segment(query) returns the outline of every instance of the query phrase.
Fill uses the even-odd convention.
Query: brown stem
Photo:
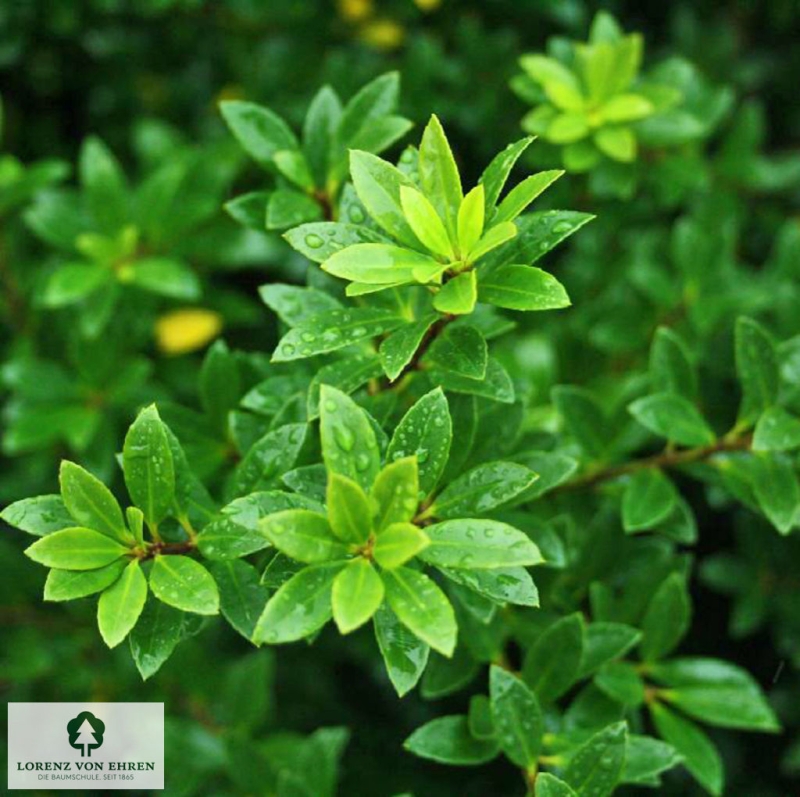
[[[140,557],[142,561],[153,558],[158,555],[179,555],[193,552],[196,548],[196,544],[194,540],[187,540],[187,541],[171,543],[159,541],[152,544]]]
[[[600,470],[582,475],[555,488],[551,493],[564,492],[592,488],[605,482],[649,468],[669,469],[704,461],[719,453],[748,450],[752,443],[752,434],[739,437],[724,437],[712,444],[696,448],[677,450],[668,450],[659,454],[617,465],[610,466]]]

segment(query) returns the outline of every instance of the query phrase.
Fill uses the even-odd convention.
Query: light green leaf
[[[636,400],[627,407],[637,421],[657,435],[662,436],[675,443],[687,446],[700,446],[712,444],[716,439],[714,433],[696,407],[683,397],[675,394],[661,392]]]
[[[558,778],[551,774],[546,772],[541,772],[536,776],[535,797],[578,797],[577,793],[567,784]]]
[[[384,586],[381,578],[367,559],[360,557],[355,559],[342,570],[338,574],[333,582],[332,591],[332,606],[333,618],[340,632],[346,635],[370,620],[384,600]]]
[[[326,624],[332,615],[331,593],[333,581],[341,570],[346,566],[346,562],[330,562],[306,567],[283,584],[267,603],[254,631],[253,640],[256,644],[278,644],[292,642],[309,636]]]
[[[44,589],[44,601],[65,601],[85,597],[100,592],[110,586],[115,582],[126,567],[127,559],[118,559],[111,563],[98,569],[81,571],[51,569],[48,573]]]
[[[468,262],[474,263],[487,254],[513,238],[517,235],[517,228],[513,222],[502,222],[493,226],[481,236],[479,240],[469,252],[465,255]]]
[[[67,306],[80,301],[95,291],[102,285],[109,283],[112,277],[112,272],[100,265],[87,263],[67,263],[59,266],[50,276],[44,289],[43,303],[48,307],[55,308]]]
[[[99,631],[108,648],[116,647],[125,638],[135,625],[144,607],[147,595],[147,581],[137,560],[132,560],[112,586],[104,590],[99,599],[97,616]]]
[[[13,527],[35,536],[43,536],[53,532],[74,526],[75,520],[68,511],[60,495],[43,495],[38,497],[23,499],[6,506],[0,513],[0,518],[9,525]]]
[[[370,243],[391,243],[384,235],[368,227],[348,223],[327,221],[303,224],[287,231],[283,235],[293,248],[314,262],[322,263],[332,257],[335,253],[352,246]],[[260,289],[263,297],[263,292],[292,287],[296,291],[308,292],[310,290],[289,286],[265,285]],[[327,294],[321,294],[335,307],[339,304]]]
[[[444,223],[451,240],[457,240],[457,221],[458,213],[463,197],[460,175],[444,131],[438,119],[434,114],[430,120],[423,133],[419,151],[419,174],[423,191],[431,202]]]
[[[649,736],[629,735],[627,744],[625,765],[621,782],[628,784],[653,785],[660,785],[659,775],[683,762],[683,756],[671,745]]]
[[[107,565],[128,553],[128,548],[106,535],[86,528],[68,528],[47,535],[38,540],[25,550],[26,555],[34,561],[47,567],[70,570],[92,570]]]
[[[585,138],[589,132],[589,126],[587,117],[582,111],[574,110],[558,114],[547,127],[544,137],[553,144],[569,144]]]
[[[175,299],[191,301],[199,298],[202,292],[200,281],[189,265],[182,261],[163,257],[150,257],[137,261],[129,267],[119,272],[119,278],[121,282],[129,283],[155,294]]]
[[[406,186],[400,186],[400,193],[401,205],[406,219],[417,237],[427,249],[437,255],[451,260],[455,259],[453,248],[447,231],[436,210],[428,199],[417,189]]]
[[[128,543],[133,542],[133,538],[125,525],[121,509],[118,503],[106,486],[90,473],[75,463],[62,461],[59,476],[62,498],[67,509],[78,524],[104,534],[113,539]]]
[[[420,553],[430,544],[430,540],[426,533],[411,523],[406,522],[392,523],[380,532],[377,537],[373,549],[373,557],[380,566],[386,569],[394,569],[401,566]]]
[[[123,450],[123,470],[128,491],[135,504],[142,510],[146,522],[151,526],[156,526],[169,512],[175,497],[175,476],[172,455],[166,431],[154,404],[140,412],[126,435]]]
[[[205,567],[193,559],[186,556],[174,555],[157,555],[150,574],[150,587],[153,593],[159,600],[183,611],[204,615],[213,615],[219,613],[219,594],[215,581]]]
[[[594,140],[599,150],[613,160],[625,163],[629,163],[635,160],[637,152],[637,140],[634,133],[628,126],[603,127],[595,132]]]
[[[305,191],[311,191],[314,187],[314,181],[305,158],[300,150],[279,150],[273,154],[273,161],[276,167],[281,174],[298,187]]]
[[[291,558],[306,563],[315,563],[344,558],[348,549],[334,536],[326,516],[306,509],[290,509],[270,515],[259,522],[260,529],[276,548]]]
[[[432,565],[462,569],[479,569],[535,565],[543,562],[538,547],[524,533],[504,523],[491,520],[460,519],[447,521],[426,527],[425,531],[432,542],[419,556]]]
[[[389,285],[401,282],[411,282],[415,280],[415,269],[430,269],[439,272],[443,267],[441,263],[429,256],[405,247],[380,243],[366,243],[351,246],[336,252],[322,264],[322,269],[333,276],[364,284]]]
[[[483,233],[488,199],[484,185],[480,183],[467,193],[460,205],[457,220],[457,238],[459,251],[462,256],[471,251],[480,239]]]
[[[453,609],[446,596],[433,581],[422,573],[405,567],[384,571],[383,577],[388,603],[402,624],[406,626],[410,631],[436,651],[447,657],[451,656],[455,648],[457,631],[457,626]]]
[[[507,221],[512,221],[518,216],[544,191],[554,182],[564,174],[563,170],[552,170],[529,176],[510,191],[498,206],[496,214],[491,221],[493,225]]]
[[[350,398],[334,388],[324,385],[321,388],[320,410],[321,426],[320,430],[323,458],[329,472],[338,473],[354,480],[365,489],[369,489],[377,476],[380,465],[380,455],[374,430],[362,409]]]
[[[477,275],[474,269],[458,275],[447,281],[438,293],[434,296],[433,303],[435,309],[442,313],[453,315],[463,315],[471,313],[474,309],[477,301]]]
[[[509,145],[494,157],[481,176],[479,182],[485,189],[485,211],[487,216],[494,207],[514,165],[534,139],[531,135]]]
[[[655,107],[651,101],[642,95],[629,93],[615,95],[603,105],[601,112],[605,121],[613,123],[620,123],[637,121],[646,117],[655,112]]]
[[[340,474],[333,472],[328,476],[327,493],[327,512],[332,532],[345,543],[362,544],[367,540],[373,528],[371,507],[367,495],[358,483]]]
[[[419,490],[417,460],[413,455],[400,459],[396,459],[382,469],[376,478],[370,494],[374,507],[375,529],[379,532],[392,524],[412,521],[417,511]]]
[[[542,737],[545,729],[544,720],[539,703],[534,693],[518,678],[500,667],[492,666],[490,670],[490,694],[492,719],[502,751],[510,761],[523,769],[527,769],[536,763],[542,746]]]
[[[478,294],[481,301],[501,307],[514,310],[531,311],[559,309],[570,306],[571,302],[564,287],[555,277],[536,267],[511,264],[494,269],[486,275],[480,275]]]

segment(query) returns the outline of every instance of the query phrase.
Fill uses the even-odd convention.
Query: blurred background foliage
[[[325,82],[348,98],[367,80],[392,68],[402,72],[401,113],[419,125],[435,110],[447,129],[467,183],[473,182],[494,153],[516,138],[530,105],[509,89],[523,53],[545,51],[551,38],[584,40],[597,8],[612,10],[626,30],[644,34],[646,72],[682,88],[687,136],[667,148],[656,143],[625,171],[611,167],[563,179],[548,196],[549,205],[593,212],[600,217],[547,265],[569,289],[575,309],[528,324],[503,353],[531,407],[534,430],[548,428],[550,388],[560,382],[590,384],[611,407],[623,407],[646,368],[650,336],[659,323],[679,324],[701,365],[702,391],[721,429],[731,423],[737,407],[731,393],[733,319],[742,312],[762,318],[781,340],[784,376],[798,392],[800,237],[800,105],[798,98],[800,11],[793,0],[651,3],[560,0],[20,0],[0,5],[0,87],[4,106],[0,169],[0,343],[3,426],[0,504],[55,488],[58,458],[68,455],[110,480],[124,429],[144,402],[167,399],[199,410],[184,422],[200,423],[197,383],[202,347],[221,333],[240,354],[245,389],[258,381],[260,364],[276,341],[276,326],[255,297],[257,285],[300,275],[303,261],[276,235],[241,228],[221,210],[225,200],[262,187],[263,174],[243,157],[216,110],[219,100],[244,99],[268,105],[298,129],[311,96]],[[473,771],[442,768],[398,753],[403,737],[429,718],[464,708],[463,694],[429,704],[416,693],[398,703],[370,653],[370,639],[323,634],[310,656],[304,645],[273,652],[254,650],[219,623],[199,629],[152,682],[141,683],[126,650],[107,651],[94,630],[91,604],[42,605],[43,572],[21,556],[22,536],[10,531],[0,539],[4,571],[0,584],[0,692],[6,700],[166,700],[168,716],[167,794],[392,795],[504,795],[517,786],[514,774],[497,765]],[[702,498],[694,485],[700,533],[695,601],[703,608],[683,649],[736,660],[766,684],[774,677],[779,712],[790,733],[779,739],[717,734],[728,771],[728,795],[785,797],[798,791],[800,626],[797,538],[779,539],[763,520]],[[120,296],[91,313],[114,315],[99,338],[82,336],[74,309],[48,302],[46,287],[54,271],[76,257],[67,210],[87,201],[76,164],[91,135],[99,136],[122,165],[141,251],[185,264],[198,278],[198,288]],[[196,449],[196,470],[211,476],[232,455],[211,431]],[[168,179],[179,163],[170,202],[144,222],[148,184]],[[661,793],[687,795],[696,787],[679,775],[669,776]],[[533,145],[531,164],[548,163],[547,146]]]

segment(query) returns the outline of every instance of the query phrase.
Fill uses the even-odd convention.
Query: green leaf
[[[575,613],[559,619],[543,631],[529,649],[523,662],[522,673],[523,679],[535,692],[542,702],[551,702],[568,690],[578,676],[582,658],[584,627],[581,614]]]
[[[397,107],[400,83],[400,76],[398,72],[392,71],[379,76],[361,88],[347,104],[343,111],[336,135],[337,144],[344,148],[353,148],[353,140],[365,130],[375,125],[380,119],[393,111]]]
[[[423,191],[443,220],[451,240],[457,240],[457,221],[458,213],[463,197],[460,176],[451,150],[443,129],[437,117],[433,115],[423,133],[419,151],[419,174]]]
[[[538,591],[529,572],[522,567],[510,567],[486,569],[468,570],[439,567],[440,571],[449,579],[468,588],[491,601],[500,605],[510,604],[535,607],[540,605]]]
[[[430,647],[409,631],[400,621],[385,601],[374,616],[374,628],[380,651],[389,677],[397,693],[401,697],[408,693],[417,684],[427,664]]]
[[[62,461],[59,476],[62,497],[66,508],[79,525],[101,533],[113,539],[127,543],[134,541],[125,525],[121,509],[115,498],[105,485],[95,477],[77,464],[67,461]]]
[[[590,675],[606,663],[623,656],[639,642],[642,636],[640,631],[628,625],[612,622],[593,622],[585,630],[583,640],[583,650],[580,671],[581,676]]]
[[[455,649],[457,630],[457,626],[453,609],[446,596],[434,582],[422,573],[405,567],[384,571],[383,577],[388,603],[402,624],[421,640],[446,657],[450,657]]]
[[[430,373],[432,381],[439,383],[443,389],[453,392],[477,396],[506,404],[512,404],[515,399],[514,386],[508,373],[496,359],[489,357],[486,370],[486,376],[482,379],[472,379],[450,371],[438,370],[432,370]]]
[[[483,185],[485,190],[485,204],[487,216],[494,207],[515,163],[535,138],[529,136],[509,145],[497,155],[493,159],[484,171],[478,183]]]
[[[70,570],[91,570],[107,565],[128,553],[128,548],[104,534],[85,528],[68,528],[47,535],[38,540],[25,550],[26,555],[34,561],[47,567]]]
[[[496,214],[492,220],[492,225],[507,221],[514,221],[539,195],[564,174],[563,170],[551,170],[529,176],[510,191],[498,206]]]
[[[405,522],[398,522],[388,526],[378,534],[373,549],[373,555],[376,562],[385,569],[393,569],[401,566],[424,550],[430,543],[429,537],[420,529],[411,523]]]
[[[636,400],[627,407],[637,421],[654,433],[680,445],[691,446],[711,445],[716,439],[714,433],[696,407],[683,397],[675,394],[661,392]]]
[[[112,586],[104,590],[99,599],[97,617],[100,634],[108,647],[112,648],[121,643],[136,624],[143,610],[147,595],[147,581],[137,560],[132,560]]]
[[[335,578],[332,588],[332,606],[333,618],[340,632],[346,635],[370,620],[384,600],[384,586],[381,578],[368,560],[362,557],[358,557],[348,564]]]
[[[379,157],[359,150],[350,150],[350,170],[352,181],[359,199],[373,220],[391,236],[407,246],[418,249],[421,245],[405,218],[400,201],[400,186],[414,187],[413,183],[398,169]]]
[[[704,723],[726,728],[772,732],[780,731],[780,725],[757,683],[741,668],[719,660],[702,658],[686,658],[673,660],[652,667],[650,673],[653,679],[669,687],[662,692],[663,699],[690,716]]]
[[[405,321],[393,312],[382,308],[370,308],[365,307],[349,310],[340,309],[323,312],[306,319],[292,329],[280,340],[272,358],[272,362],[286,362],[315,356],[367,341],[370,338],[380,336],[402,325]]]
[[[334,535],[326,517],[319,513],[303,509],[290,509],[270,515],[259,522],[260,529],[278,550],[295,560],[307,563],[316,563],[344,557],[347,553],[347,549]]]
[[[326,384],[348,394],[352,393],[370,380],[377,379],[382,375],[382,367],[379,359],[372,352],[356,354],[336,361],[319,369],[308,387],[306,409],[309,420],[315,420],[319,415],[320,385]]]
[[[119,163],[107,146],[97,137],[92,136],[86,139],[81,148],[78,167],[80,182],[85,194],[90,211],[96,222],[106,232],[115,232],[126,223],[128,215],[128,188],[126,179]]]
[[[648,736],[629,735],[626,753],[626,758],[622,781],[627,784],[659,785],[659,775],[681,763],[684,759],[673,746]]]
[[[404,742],[404,748],[419,757],[454,766],[470,766],[483,764],[495,758],[498,752],[498,743],[490,739],[478,740],[470,734],[467,717],[460,715],[455,715],[436,718],[413,732]]]
[[[372,530],[372,510],[367,496],[359,484],[351,479],[336,473],[331,473],[328,478],[327,493],[327,513],[332,532],[345,543],[362,544],[366,541]]]
[[[756,425],[752,445],[754,451],[789,451],[800,447],[800,421],[785,410],[774,405],[763,412]]]
[[[350,398],[334,388],[324,385],[321,388],[320,412],[321,424],[320,430],[323,458],[329,472],[338,473],[355,481],[365,489],[369,489],[377,476],[380,465],[380,456],[375,433],[364,411]]]
[[[779,385],[779,372],[775,346],[769,334],[754,320],[741,316],[736,322],[735,343],[736,367],[738,377],[742,387],[743,395],[740,417],[742,422],[751,422],[776,401]]]
[[[378,533],[390,525],[411,521],[417,513],[419,488],[417,462],[416,457],[411,456],[392,461],[382,469],[376,478],[370,494],[374,506],[375,528]]]
[[[613,700],[626,706],[640,706],[645,700],[645,690],[644,683],[635,666],[629,662],[611,661],[602,666],[594,679],[595,685],[605,694]]]
[[[637,121],[650,115],[655,111],[655,107],[651,101],[644,96],[637,94],[629,93],[617,95],[609,99],[602,108],[602,115],[607,122],[618,123]]]
[[[154,404],[140,412],[126,435],[123,450],[123,468],[127,489],[134,503],[142,510],[146,522],[151,526],[156,526],[170,511],[175,497],[175,476],[172,455],[166,431]]]
[[[478,183],[464,198],[460,205],[457,220],[457,239],[459,252],[462,256],[472,250],[480,239],[484,231],[487,202],[484,185]]]
[[[642,622],[643,637],[640,646],[642,657],[645,661],[653,661],[668,655],[677,645],[689,629],[691,614],[691,605],[683,576],[676,572],[665,579],[651,599]]]
[[[442,369],[463,377],[480,380],[485,377],[488,360],[488,348],[483,336],[474,326],[449,324],[433,342],[424,358],[425,363],[433,367]]]
[[[675,332],[666,327],[661,327],[656,331],[650,351],[649,371],[652,386],[655,392],[671,392],[682,396],[690,401],[694,401],[697,397],[698,388],[696,372],[685,344]]]
[[[300,225],[317,221],[323,217],[323,208],[314,198],[300,191],[292,189],[279,189],[272,192],[267,203],[266,226],[267,230],[282,230]]]
[[[223,341],[216,341],[209,349],[204,358],[200,372],[199,389],[202,406],[215,428],[226,434],[228,430],[228,416],[230,411],[236,408],[243,393],[237,359]]]
[[[329,86],[325,85],[316,94],[309,105],[303,125],[303,150],[316,185],[322,187],[325,183],[330,163],[329,159],[332,149],[335,132],[340,122],[342,109],[340,100],[335,91]]]
[[[488,520],[459,519],[445,521],[425,528],[432,543],[421,554],[421,558],[432,565],[464,569],[479,569],[535,565],[543,562],[538,548],[524,533],[504,523]]]
[[[202,292],[200,281],[189,265],[181,261],[163,257],[150,257],[137,261],[129,267],[119,272],[119,277],[121,281],[132,284],[149,292],[175,299],[191,301],[199,298]]]
[[[296,641],[311,635],[325,625],[332,616],[331,594],[333,581],[347,563],[339,561],[313,565],[305,568],[288,580],[270,599],[258,621],[253,636],[255,644],[278,644]]]
[[[552,398],[557,409],[562,416],[569,431],[588,455],[595,458],[602,458],[609,444],[608,421],[602,408],[594,396],[585,389],[569,386],[557,386],[552,391]]]
[[[272,168],[275,153],[279,151],[297,149],[299,145],[296,138],[284,121],[270,110],[252,103],[239,101],[227,101],[220,104],[221,113],[232,132],[246,152],[264,168]]]
[[[428,199],[417,189],[406,186],[400,186],[400,193],[401,206],[406,219],[414,233],[423,245],[430,251],[436,255],[451,260],[456,259],[452,244],[444,225],[436,210]]]
[[[104,590],[115,582],[126,567],[126,560],[118,559],[110,564],[94,570],[78,571],[51,569],[48,573],[44,589],[44,601],[64,601],[76,599],[88,596]]]
[[[590,130],[586,115],[580,111],[569,111],[557,115],[548,126],[544,135],[547,141],[558,145],[569,144],[581,140],[587,136]]]
[[[68,263],[59,266],[50,276],[46,284],[43,297],[44,305],[51,308],[57,308],[67,306],[80,301],[96,291],[99,287],[110,282],[112,275],[110,271],[99,265],[86,263]]]
[[[254,191],[236,197],[230,200],[223,205],[224,210],[237,222],[245,227],[261,232],[265,229],[266,209],[272,192],[266,191]]]
[[[0,518],[9,525],[13,527],[35,536],[43,536],[53,532],[74,526],[75,520],[68,511],[60,495],[44,495],[20,500],[9,505],[0,512]]]
[[[430,256],[405,247],[383,243],[366,243],[351,246],[336,252],[322,264],[322,270],[334,276],[360,283],[376,285],[391,285],[416,281],[415,269],[431,270],[435,274],[440,272],[445,268],[441,263]],[[426,278],[419,282],[427,282]]]
[[[523,492],[535,482],[538,476],[526,467],[512,462],[493,462],[480,465],[459,477],[445,488],[426,511],[425,515],[441,518],[455,518],[486,514],[508,502]]]
[[[264,303],[285,323],[291,327],[299,326],[312,317],[327,311],[341,309],[341,304],[330,295],[314,288],[306,288],[290,285],[273,283],[259,287],[259,294]],[[295,232],[304,227],[315,227],[319,225],[302,225],[291,232]]]
[[[384,371],[391,381],[395,381],[410,363],[426,335],[437,319],[436,314],[429,314],[413,322],[405,324],[385,338],[381,343],[379,349],[379,354]]]
[[[490,695],[492,719],[502,751],[511,762],[522,768],[527,769],[536,763],[542,746],[542,737],[545,729],[543,716],[537,698],[520,679],[499,667],[493,665],[490,669]]]
[[[621,777],[624,765],[627,740],[627,725],[623,721],[609,726],[594,735],[573,754],[564,772],[564,780],[580,795],[592,795],[592,797],[606,797],[612,794]]]
[[[434,296],[433,303],[435,309],[442,313],[453,315],[463,315],[471,313],[474,309],[477,299],[477,273],[472,270],[461,274],[447,281],[438,293]]]
[[[576,793],[570,786],[551,774],[545,772],[541,772],[536,776],[535,797],[577,797]]]
[[[637,140],[632,128],[624,126],[615,126],[611,127],[604,127],[596,131],[594,135],[594,140],[599,150],[613,160],[624,163],[631,163],[636,159],[637,149]]]
[[[156,673],[172,654],[179,641],[186,635],[187,615],[158,600],[152,599],[147,601],[143,611],[136,625],[129,635],[129,641],[132,657],[143,679],[147,679]]]
[[[495,269],[480,278],[478,292],[481,301],[511,310],[533,311],[559,309],[570,306],[571,302],[563,285],[553,276],[533,266],[517,265],[506,265]]]
[[[294,248],[313,262],[322,263],[341,250],[360,244],[391,243],[384,235],[368,227],[348,223],[327,221],[303,224],[287,231],[283,236]],[[265,285],[260,289],[263,297],[265,292],[291,288],[293,291],[307,293],[314,289],[304,289],[291,286]],[[334,307],[339,304],[327,294],[320,294]],[[303,310],[307,316],[309,311],[301,306],[297,306],[297,311]]]
[[[278,481],[281,475],[293,467],[305,442],[308,426],[302,422],[297,424],[287,424],[267,433],[253,444],[235,470],[232,485],[232,492],[236,495],[244,495],[256,491],[278,486]]]
[[[649,707],[653,721],[660,735],[673,746],[684,757],[684,764],[699,783],[713,795],[723,794],[724,778],[724,767],[720,756],[715,747],[703,731],[694,724],[659,703],[653,702]]]
[[[362,127],[357,136],[353,139],[352,148],[378,154],[387,149],[404,136],[414,126],[411,121],[399,116],[387,116],[376,120],[373,124]]]
[[[234,629],[247,639],[251,639],[258,619],[269,596],[269,590],[260,583],[260,575],[253,566],[240,560],[230,560],[211,563],[209,569],[217,585],[219,592],[221,613]]]
[[[275,166],[284,177],[296,186],[305,191],[312,191],[314,187],[314,181],[305,158],[301,152],[297,150],[281,150],[274,153],[273,160]]]
[[[653,528],[666,519],[677,505],[678,494],[671,480],[656,468],[645,468],[634,473],[626,486],[622,502],[622,516],[624,530],[629,533]]]
[[[153,593],[159,600],[183,611],[204,615],[213,615],[219,612],[219,594],[215,581],[205,567],[193,559],[179,555],[157,555],[150,574],[150,587]]]
[[[410,456],[416,456],[420,492],[427,495],[435,488],[447,463],[452,439],[452,421],[447,400],[441,388],[436,388],[419,399],[403,417],[397,426],[387,449],[386,457],[387,463]]]
[[[754,457],[751,462],[751,475],[753,488],[760,507],[769,520],[781,534],[788,534],[793,528],[800,512],[800,486],[794,467],[784,454],[761,454]]]

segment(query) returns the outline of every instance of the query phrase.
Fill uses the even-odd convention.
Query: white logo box
[[[42,703],[8,703],[8,789],[54,790],[59,789],[141,789],[156,790],[164,788],[164,704],[148,702],[114,703],[85,702]]]

